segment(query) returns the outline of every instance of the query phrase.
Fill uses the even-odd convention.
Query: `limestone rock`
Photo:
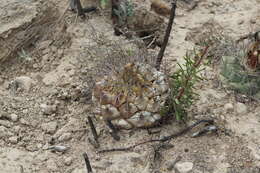
[[[224,105],[224,108],[225,112],[230,112],[234,111],[234,107],[232,103],[228,103]]]
[[[240,114],[243,114],[247,113],[247,106],[245,104],[241,103],[237,103],[236,106],[236,112]]]
[[[181,173],[189,173],[193,168],[193,163],[191,162],[178,162],[177,164],[176,162],[175,168]]]

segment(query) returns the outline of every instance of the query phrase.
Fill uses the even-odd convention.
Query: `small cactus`
[[[106,76],[101,80],[96,83],[93,90],[92,97],[93,102],[96,107],[95,113],[99,115],[101,119],[111,120],[114,125],[120,128],[130,129],[136,127],[148,127],[153,125],[161,119],[160,111],[166,100],[169,94],[169,87],[166,81],[166,77],[163,73],[158,71],[150,65],[141,63],[129,63],[122,68],[122,70],[115,74],[111,74],[110,76]]]

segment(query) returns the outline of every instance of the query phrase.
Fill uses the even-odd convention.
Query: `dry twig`
[[[183,135],[189,131],[193,128],[202,123],[214,124],[213,123],[215,122],[212,120],[200,120],[198,121],[177,133],[167,136],[164,137],[160,139],[154,139],[142,142],[132,145],[128,147],[122,148],[116,148],[101,150],[97,152],[100,153],[113,152],[118,151],[132,151],[135,147],[145,144],[155,142],[164,142],[170,140],[171,140],[182,135]]]

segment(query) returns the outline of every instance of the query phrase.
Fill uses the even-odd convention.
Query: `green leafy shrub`
[[[195,51],[194,50],[193,55],[189,54],[188,54],[184,57],[185,63],[182,65],[178,64],[179,68],[178,70],[171,75],[170,76],[169,84],[171,89],[169,98],[168,99],[166,106],[162,109],[162,114],[174,114],[177,120],[182,120],[186,117],[187,113],[187,111],[193,103],[196,98],[197,94],[195,91],[195,86],[198,82],[202,80],[200,73],[203,69],[199,67],[201,66],[202,60],[207,50],[207,47],[201,55],[195,53]]]

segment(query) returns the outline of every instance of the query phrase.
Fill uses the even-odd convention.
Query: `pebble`
[[[22,76],[15,78],[15,80],[13,82],[19,85],[18,86],[18,87],[24,90],[29,91],[34,84],[35,84],[34,80],[27,76]]]
[[[73,161],[71,157],[66,157],[64,161],[64,162],[66,166],[70,166],[72,164],[72,160]]]
[[[61,142],[67,141],[71,139],[72,138],[72,134],[68,132],[69,133],[65,133],[60,136],[58,140]]]
[[[41,104],[40,106],[43,113],[47,115],[50,115],[56,112],[57,108],[57,107],[58,106],[54,105]]]
[[[16,122],[18,121],[18,115],[14,114],[11,114],[10,117],[11,121]]]
[[[234,111],[234,107],[232,103],[228,103],[224,105],[224,108],[225,112],[233,112]]]
[[[18,142],[18,137],[17,136],[13,136],[9,138],[9,142],[13,144],[17,144]]]
[[[57,122],[54,121],[52,122],[42,124],[42,129],[45,131],[50,134],[54,134],[57,128]]]
[[[243,114],[247,113],[247,106],[245,104],[241,103],[238,102],[236,105],[236,112],[239,114]]]
[[[177,164],[176,162],[175,168],[181,173],[186,173],[190,172],[193,168],[193,163],[191,162],[178,162]]]

